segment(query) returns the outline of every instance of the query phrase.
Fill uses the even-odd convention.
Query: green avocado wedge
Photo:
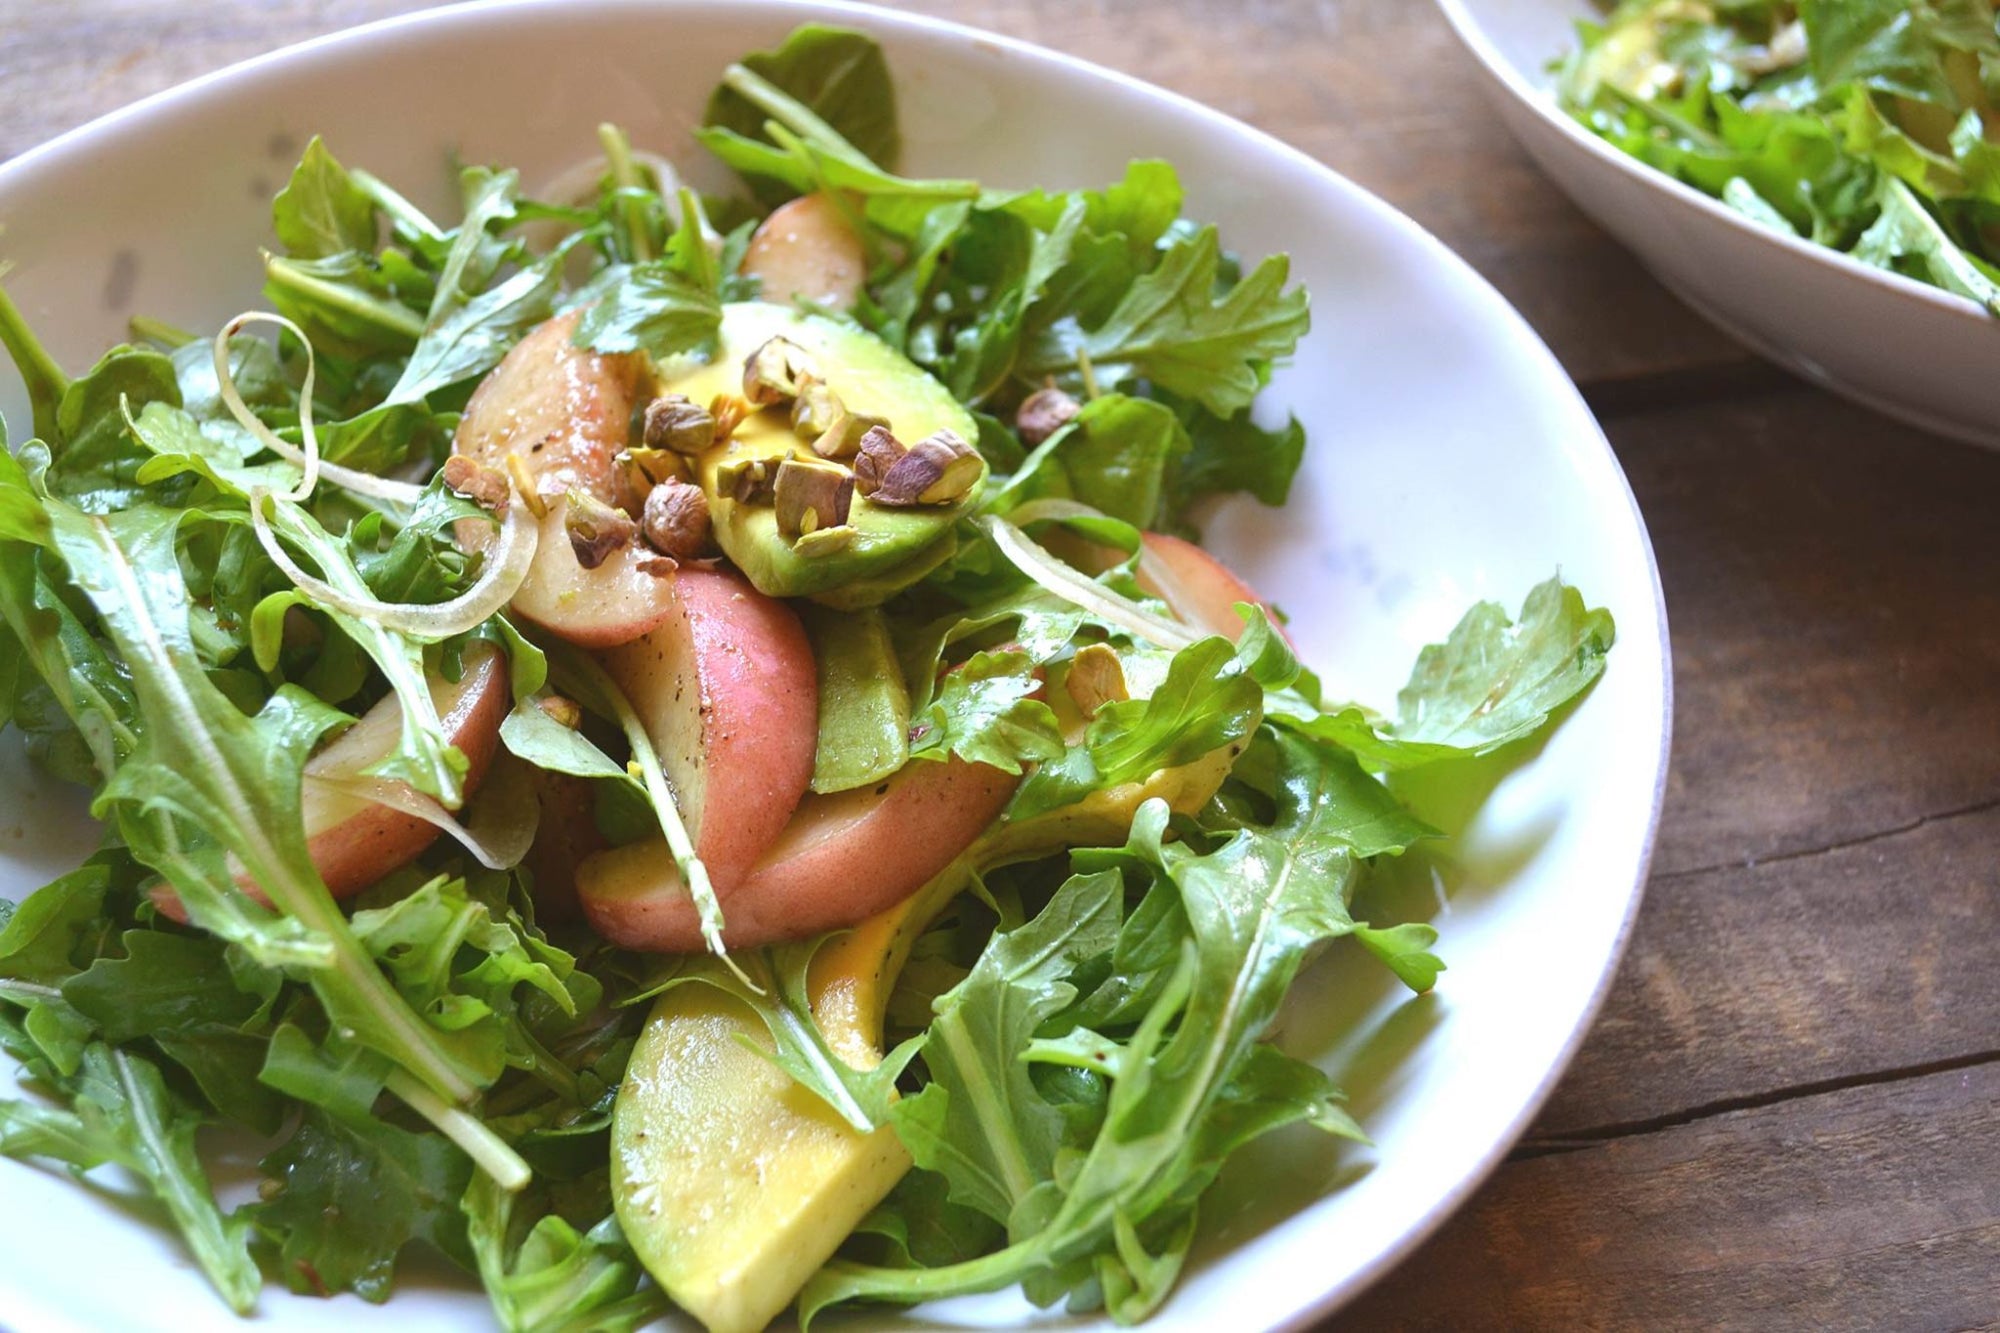
[[[952,554],[954,523],[975,504],[986,477],[984,468],[970,491],[953,503],[910,508],[882,508],[856,493],[849,518],[855,534],[842,549],[804,555],[779,531],[775,510],[768,504],[740,503],[720,490],[717,473],[727,464],[743,460],[815,457],[809,444],[793,432],[786,405],[754,411],[739,424],[728,441],[704,452],[695,462],[695,477],[707,493],[715,537],[726,555],[762,593],[778,597],[818,597],[845,608],[877,604],[916,581]],[[782,336],[812,356],[820,377],[850,410],[882,418],[906,446],[945,428],[970,442],[978,437],[970,414],[932,377],[870,333],[830,319],[762,301],[726,305],[717,350],[711,359],[676,358],[659,365],[661,392],[683,395],[704,406],[719,394],[742,395],[743,361],[771,338]]]

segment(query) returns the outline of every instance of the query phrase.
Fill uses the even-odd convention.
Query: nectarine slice
[[[393,693],[375,704],[356,723],[310,757],[303,771],[302,814],[309,854],[318,873],[336,900],[350,897],[420,855],[440,834],[438,827],[418,817],[328,785],[327,779],[354,779],[393,750],[401,735],[403,709]],[[468,760],[462,788],[468,797],[479,787],[496,753],[500,725],[510,707],[507,662],[491,644],[475,643],[465,653],[463,674],[456,683],[430,677],[431,695],[446,737]],[[170,886],[160,885],[150,895],[164,915],[185,922],[186,910]],[[268,897],[232,856],[229,865],[239,887],[250,897],[268,906]]]
[[[723,940],[733,949],[807,937],[859,922],[909,897],[947,866],[995,823],[1020,779],[1001,770],[952,758],[944,762],[915,761],[878,786],[806,799],[777,840],[744,878],[730,887],[717,886],[725,921]],[[697,913],[663,841],[651,841],[600,852],[580,865],[576,883],[585,915],[602,936],[626,948],[682,953],[703,948]]]
[[[1151,558],[1140,566],[1137,580],[1144,591],[1165,601],[1178,618],[1193,627],[1237,641],[1246,628],[1234,608],[1240,601],[1271,609],[1238,575],[1204,549],[1178,537],[1156,532],[1143,533],[1144,550]]]
[[[518,343],[472,394],[455,434],[454,449],[489,467],[508,471],[508,457],[516,455],[549,505],[529,574],[514,599],[514,609],[559,637],[591,649],[627,642],[657,625],[671,613],[671,590],[642,567],[659,568],[645,549],[633,544],[615,551],[593,569],[583,567],[569,541],[563,519],[566,494],[573,489],[613,507],[630,510],[637,505],[615,456],[628,445],[633,414],[650,387],[650,372],[641,354],[603,354],[572,345],[578,311],[548,320]],[[461,542],[478,540],[462,526]]]
[[[865,247],[835,199],[822,192],[796,198],[774,210],[754,232],[744,254],[741,271],[762,279],[761,299],[786,306],[799,301],[845,310],[852,309],[860,296],[868,269]]]
[[[719,895],[740,881],[783,830],[811,781],[817,735],[817,678],[810,645],[795,613],[733,572],[686,567],[675,576],[669,617],[642,637],[604,654],[600,660],[644,723],[677,798],[679,812]]]

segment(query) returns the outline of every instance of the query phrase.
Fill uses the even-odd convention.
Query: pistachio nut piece
[[[950,430],[941,430],[914,444],[886,470],[870,498],[875,504],[893,507],[951,503],[967,493],[983,474],[982,458],[965,440]]]
[[[625,513],[579,490],[573,489],[568,492],[564,524],[578,563],[585,569],[595,569],[615,551],[631,543],[639,530],[636,523]]]
[[[845,411],[840,399],[828,385],[808,375],[802,379],[797,396],[793,403],[791,419],[794,432],[803,440],[810,442],[822,435]]]
[[[783,336],[774,336],[764,342],[745,359],[743,374],[743,397],[756,407],[770,406],[793,400],[799,392],[801,378],[815,375],[817,367],[810,354],[803,348]]]
[[[718,465],[716,473],[716,491],[736,503],[747,505],[768,505],[773,501],[775,474],[780,460],[760,457],[745,457],[723,461]]]
[[[1079,649],[1073,658],[1065,680],[1066,691],[1086,719],[1092,719],[1106,704],[1129,700],[1129,688],[1117,653],[1106,644],[1094,643]]]
[[[787,458],[778,466],[775,482],[775,501],[778,529],[782,535],[794,541],[819,529],[846,525],[851,507],[855,480],[848,470],[834,463]]]
[[[1070,395],[1051,384],[1031,394],[1022,402],[1016,412],[1015,424],[1023,442],[1030,448],[1037,447],[1074,419],[1081,410],[1081,405]]]
[[[846,549],[857,536],[857,530],[852,524],[840,524],[835,526],[820,527],[809,533],[802,534],[794,543],[792,549],[797,555],[810,559],[820,558]]]
[[[824,458],[845,459],[857,456],[866,433],[877,428],[887,432],[888,423],[880,417],[849,410],[843,407],[827,427],[812,443],[813,452]]]
[[[690,561],[717,555],[706,494],[700,486],[679,480],[669,480],[655,487],[647,496],[641,522],[642,534],[653,548],[677,560]]]
[[[507,507],[512,491],[508,476],[497,468],[487,466],[464,454],[452,454],[443,466],[442,478],[446,486],[489,511],[499,512]]]
[[[669,394],[654,398],[644,411],[642,438],[647,448],[685,455],[697,455],[715,443],[717,423],[713,412],[683,395]]]
[[[886,425],[876,425],[865,429],[857,445],[853,466],[857,487],[864,496],[872,499],[895,464],[908,452]]]

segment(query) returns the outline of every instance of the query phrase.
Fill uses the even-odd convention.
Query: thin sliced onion
[[[266,312],[250,311],[239,314],[225,325],[214,340],[213,358],[220,396],[235,420],[267,450],[301,467],[303,475],[299,485],[281,497],[294,502],[302,502],[313,493],[321,476],[350,491],[395,503],[414,504],[422,497],[424,487],[321,461],[312,408],[316,358],[310,341],[298,325],[283,316]],[[305,347],[306,365],[301,391],[300,425],[303,448],[293,446],[279,437],[249,409],[233,379],[228,358],[229,341],[245,324],[270,323],[292,333]]]
[[[496,545],[488,551],[486,565],[478,580],[457,597],[441,603],[394,603],[346,592],[305,571],[282,549],[263,506],[270,493],[253,491],[250,507],[253,528],[263,549],[298,588],[316,601],[353,616],[415,638],[436,642],[471,630],[505,607],[525,580],[537,546],[539,526],[518,496],[511,497]]]
[[[1177,623],[1152,614],[1048,554],[1009,521],[989,515],[977,520],[1005,557],[1032,580],[1051,593],[1161,648],[1177,651],[1205,637]]]
[[[1109,519],[1101,510],[1071,499],[1051,497],[1028,502],[1015,510],[1007,517],[1016,527],[1025,528],[1033,523],[1046,521],[1063,522],[1082,519]],[[1142,580],[1166,594],[1182,588],[1180,578],[1142,537],[1138,549],[1137,571]],[[1171,608],[1179,599],[1167,595],[1165,599]]]
[[[487,869],[505,869],[518,862],[525,849],[495,847],[481,839],[453,817],[439,802],[404,783],[360,775],[337,777],[308,774],[305,779],[306,783],[334,793],[388,808],[430,824],[453,838]]]

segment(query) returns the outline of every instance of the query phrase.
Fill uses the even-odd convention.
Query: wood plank
[[[1739,868],[1654,877],[1623,968],[1598,1022],[1529,1137],[1554,1140],[1596,1128],[1669,1117],[1713,1103],[2000,1051],[2000,973],[1993,967],[1994,922],[2000,922],[2000,808],[1819,854]]]
[[[1851,1329],[1952,1330],[2000,1324],[2000,1063],[1884,1085],[1857,1088],[1726,1115],[1581,1151],[1508,1163],[1441,1232],[1327,1327],[1349,1332],[1446,1329]]]
[[[1667,295],[1624,251],[1581,216],[1517,149],[1480,97],[1470,64],[1432,5],[1393,0],[1332,4],[1253,0],[1230,11],[1225,41],[1207,0],[1166,0],[1143,8],[1111,0],[918,0],[904,7],[1035,41],[1138,75],[1224,110],[1297,145],[1390,200],[1459,251],[1523,311],[1579,381],[1618,384],[1659,372],[1742,363],[1746,354]],[[35,0],[0,0],[0,158],[8,157],[107,110],[222,65],[311,35],[426,6],[431,0],[227,0],[198,6],[161,4],[154,0],[79,0],[57,7]]]
[[[1789,393],[1620,419],[1609,431],[1646,517],[1662,570],[1675,655],[1676,733],[1666,815],[1655,864],[1656,874],[1761,861],[1902,827],[2000,797],[2000,543],[1993,540],[2000,507],[2000,453],[1944,442],[1816,393]]]

